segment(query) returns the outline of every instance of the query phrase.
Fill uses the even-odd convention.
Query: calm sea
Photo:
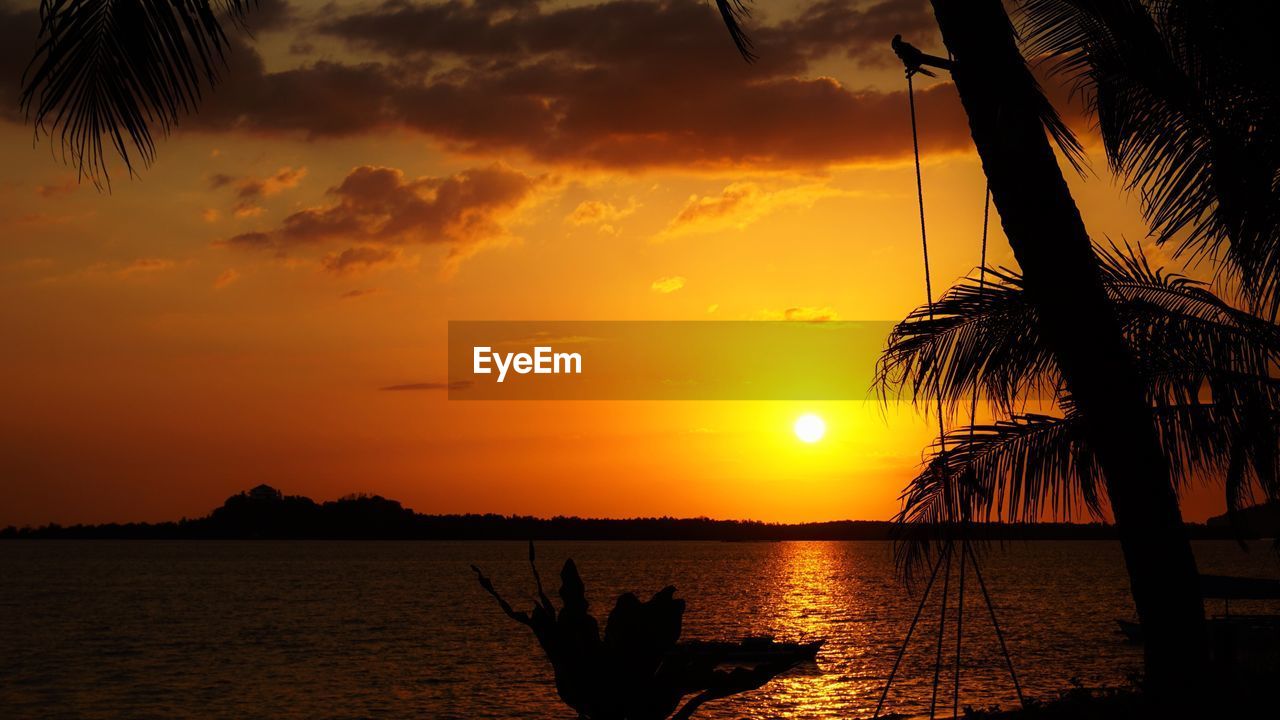
[[[25,541],[0,543],[0,716],[7,718],[283,718],[572,719],[552,690],[549,667],[528,631],[505,618],[476,582],[467,565],[479,564],[517,607],[530,605],[532,583],[520,543],[258,542],[93,542]],[[916,604],[895,580],[888,543],[543,543],[539,548],[542,573],[552,585],[566,556],[578,561],[597,617],[605,617],[618,593],[632,589],[644,597],[671,583],[688,602],[685,637],[712,639],[768,634],[787,640],[827,639],[816,662],[749,694],[707,705],[696,718],[853,718],[870,716]],[[1124,643],[1113,620],[1133,616],[1119,549],[1105,542],[1014,543],[986,558],[987,580],[1021,681],[1028,695],[1050,695],[1076,678],[1087,684],[1122,684],[1141,659],[1139,648]],[[1013,704],[1015,693],[970,574],[964,620],[962,705]],[[931,605],[888,701],[890,711],[927,712],[932,682],[938,609]],[[1280,566],[1268,542],[1247,553],[1227,542],[1197,544],[1200,567],[1211,572],[1280,577]],[[948,709],[952,668],[943,675]],[[954,659],[954,635],[943,654]]]

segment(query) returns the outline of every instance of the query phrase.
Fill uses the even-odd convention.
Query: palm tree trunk
[[[952,72],[1002,225],[1024,273],[1026,293],[1036,307],[1043,332],[1087,426],[1088,437],[1104,470],[1111,507],[1120,536],[1135,604],[1143,626],[1148,687],[1156,699],[1184,701],[1201,682],[1208,662],[1204,614],[1195,561],[1183,525],[1176,497],[1132,360],[1106,298],[1087,232],[1032,101],[1034,82],[1021,56],[1001,0],[931,0],[944,40],[955,61]]]

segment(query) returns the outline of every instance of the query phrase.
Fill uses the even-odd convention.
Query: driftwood
[[[609,615],[602,639],[596,619],[588,611],[585,588],[573,560],[566,561],[561,572],[560,607],[558,611],[546,594],[535,564],[534,546],[530,543],[529,556],[538,595],[531,612],[518,612],[495,590],[491,580],[473,565],[481,587],[496,599],[504,614],[531,629],[553,667],[559,697],[586,720],[685,720],[705,703],[758,688],[780,674],[813,657],[821,643],[799,645],[752,639],[738,643],[679,642],[686,601],[674,597],[675,587],[666,587],[644,603],[631,593],[621,595]]]

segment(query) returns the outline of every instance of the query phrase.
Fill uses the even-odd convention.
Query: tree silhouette
[[[953,428],[904,492],[899,522],[918,525],[899,546],[899,560],[908,575],[931,556],[932,543],[950,525],[962,519],[1034,521],[1048,514],[1067,519],[1082,512],[1101,518],[1106,502],[1101,466],[1057,366],[1039,334],[1035,311],[1019,274],[1006,268],[988,268],[983,282],[971,277],[950,289],[932,308],[918,308],[896,327],[878,369],[878,383],[885,393],[911,393],[921,409],[941,407],[951,416],[975,393],[986,399],[998,422]],[[1100,250],[1106,288],[1138,366],[1152,419],[1179,489],[1200,481],[1223,484],[1230,514],[1258,496],[1280,499],[1280,383],[1270,373],[1280,359],[1280,327],[1222,301],[1200,282],[1153,268],[1136,248]],[[1056,415],[1028,413],[1019,409],[1038,401],[1057,409]]]
[[[543,590],[532,541],[529,545],[529,560],[536,586],[536,602],[531,612],[516,611],[497,591],[480,569],[472,566],[481,587],[496,600],[504,614],[532,631],[553,667],[558,695],[583,718],[590,720],[685,720],[707,702],[754,690],[803,661],[812,659],[821,643],[798,645],[766,641],[722,642],[679,642],[686,601],[674,598],[675,588],[668,586],[644,602],[631,593],[621,594],[609,616],[602,637],[597,620],[590,614],[584,584],[572,559],[566,561],[561,572],[561,608],[557,608]]]
[[[156,134],[166,135],[183,116],[196,110],[206,89],[217,83],[229,43],[224,24],[239,25],[258,0],[41,0],[38,48],[24,75],[20,105],[35,125],[36,133],[56,137],[64,160],[75,166],[79,176],[98,184],[111,182],[107,159],[112,151],[131,175],[137,164],[148,166],[156,156]]]
[[[1195,563],[1160,438],[1143,393],[1143,384],[1103,282],[1103,272],[1049,140],[1052,135],[1065,150],[1062,131],[1045,108],[1051,109],[1019,49],[1017,34],[1001,0],[930,0],[942,37],[953,60],[951,73],[1004,230],[1020,266],[1027,300],[1034,306],[1036,326],[1063,379],[1102,474],[1108,500],[1115,517],[1135,604],[1145,632],[1145,667],[1152,696],[1171,710],[1198,692],[1208,660],[1204,611]],[[741,15],[730,14],[725,16],[733,33]]]
[[[1274,32],[1280,18],[1276,4],[1231,0],[1167,0],[1025,0],[1019,20],[1031,54],[1046,57],[1050,68],[1073,84],[1095,116],[1111,168],[1140,198],[1143,210],[1159,242],[1170,241],[1191,259],[1214,258],[1262,316],[1275,321],[1280,307],[1280,84],[1268,69],[1274,62]]]

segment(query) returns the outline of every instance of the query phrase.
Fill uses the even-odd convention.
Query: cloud
[[[405,128],[431,136],[447,149],[477,156],[523,156],[537,162],[567,166],[635,170],[664,167],[723,169],[751,167],[810,168],[905,157],[911,145],[903,121],[906,99],[903,90],[879,91],[850,87],[818,74],[818,61],[843,56],[870,67],[893,63],[885,38],[902,31],[925,49],[938,49],[924,1],[887,0],[857,7],[832,0],[817,3],[790,20],[752,26],[760,62],[748,65],[737,56],[712,5],[702,0],[616,1],[552,8],[537,3],[473,2],[390,2],[371,8],[331,12],[313,31],[349,44],[364,61],[321,60],[273,72],[244,40],[237,38],[227,79],[184,127],[207,131],[337,137]],[[950,152],[969,148],[968,129],[953,87],[940,81],[917,91],[917,104],[930,125],[922,139],[925,152]]]
[[[360,244],[338,254],[326,256],[322,265],[333,273],[373,265],[391,258],[387,246],[416,243],[447,246],[446,270],[456,269],[457,264],[481,248],[509,241],[513,237],[505,224],[536,199],[537,192],[552,182],[544,176],[530,176],[500,164],[469,169],[447,177],[408,178],[400,169],[366,166],[354,168],[339,185],[328,190],[329,203],[290,214],[277,228],[238,234],[222,243],[230,247],[266,251],[283,257],[300,248],[321,246],[335,241]]]
[[[654,239],[662,240],[692,234],[701,234],[743,229],[769,214],[785,208],[809,208],[821,199],[854,196],[856,192],[842,190],[818,183],[803,184],[773,190],[754,182],[737,182],[726,186],[719,195],[691,196],[682,209]]]
[[[118,280],[125,281],[153,275],[172,269],[178,265],[176,261],[166,258],[146,257],[127,261],[107,261],[97,262],[81,269],[43,278],[43,282],[54,283],[85,280]]]
[[[595,58],[612,51],[661,54],[675,47],[688,51],[685,41],[697,36],[716,53],[732,48],[718,15],[710,4],[688,0],[657,3],[626,0],[546,11],[536,2],[455,1],[447,2],[388,2],[377,8],[326,20],[319,31],[348,40],[352,45],[401,57],[442,54],[478,59],[542,55],[571,48]],[[876,0],[856,4],[841,0],[821,0],[801,10],[800,14],[776,25],[764,25],[755,17],[748,27],[763,62],[780,55],[793,62],[796,57],[822,57],[837,53],[873,66],[896,67],[898,62],[887,49],[887,39],[900,32],[922,48],[937,43],[937,31],[927,0]],[[692,29],[673,26],[673,19],[691,21]],[[671,31],[667,38],[648,34],[658,30]],[[594,27],[600,32],[580,35],[579,31]],[[703,27],[715,30],[712,34],[701,34]]]
[[[236,195],[241,201],[273,196],[287,189],[295,188],[307,174],[307,167],[294,168],[286,166],[277,171],[274,175],[263,178],[246,177],[238,181],[236,187]]]
[[[839,320],[839,314],[829,306],[814,307],[810,306],[788,307],[782,311],[772,310],[761,311],[757,317],[762,320],[777,320],[801,322],[825,322]]]
[[[114,274],[120,277],[127,277],[138,274],[144,274],[162,271],[170,269],[175,266],[174,261],[162,258],[139,258],[115,269]]]
[[[33,7],[19,9],[11,0],[0,0],[0,118],[19,123],[24,121],[20,106],[21,81],[24,71],[34,54],[40,25],[37,9]]]
[[[886,39],[900,33],[912,43],[923,48],[940,46],[941,42],[928,0],[885,0],[867,3],[851,3],[846,0],[819,0],[803,10],[800,15],[763,31],[767,37],[776,33],[803,52],[807,47],[809,57],[815,59],[832,54],[841,54],[868,67],[901,68],[900,61],[891,53],[885,52]]]
[[[658,279],[652,282],[650,287],[653,292],[661,294],[669,294],[677,291],[681,289],[685,286],[686,279],[682,276],[669,276]]]
[[[380,390],[385,391],[453,391],[464,390],[472,386],[472,381],[461,380],[463,381],[437,382],[428,382],[401,384],[381,387]]]
[[[209,188],[215,190],[229,186],[233,188],[236,201],[232,209],[233,216],[239,219],[261,216],[266,210],[255,203],[260,199],[275,196],[286,190],[296,188],[307,175],[307,167],[296,168],[285,166],[272,175],[265,177],[245,176],[239,177],[219,172],[209,177]]]
[[[359,288],[346,291],[339,295],[339,298],[343,300],[360,298],[382,293],[384,290],[380,288]]]
[[[612,203],[595,200],[590,200],[580,203],[564,220],[570,224],[578,226],[611,223],[615,222],[631,215],[639,208],[639,204],[633,198],[625,207],[619,208]]]
[[[284,30],[296,22],[297,18],[291,3],[286,0],[256,0],[256,4],[249,14],[246,22],[250,29],[256,31],[275,31]]]
[[[57,183],[42,184],[37,187],[37,194],[41,197],[47,199],[56,198],[70,194],[79,188],[77,180],[74,176],[70,176]]]
[[[321,260],[321,265],[324,270],[335,275],[348,275],[360,273],[380,266],[396,264],[400,259],[402,253],[398,248],[366,245],[348,248],[338,253],[330,253]]]
[[[445,149],[477,157],[519,157],[549,165],[633,171],[671,167],[717,171],[759,168],[803,171],[830,166],[904,159],[910,153],[903,88],[867,89],[856,74],[848,86],[824,75],[833,59],[848,58],[858,67],[889,68],[896,63],[885,39],[899,31],[920,48],[942,52],[926,0],[817,1],[784,20],[769,23],[757,15],[749,24],[760,62],[748,65],[736,54],[712,4],[704,0],[621,0],[567,4],[473,0],[430,2],[395,0],[378,4],[327,6],[317,21],[289,12],[281,1],[254,15],[273,31],[287,30],[298,43],[321,39],[346,44],[351,52],[323,53],[326,58],[272,71],[243,34],[233,33],[224,81],[181,126],[186,131],[334,138],[404,129],[427,135]],[[968,151],[971,146],[966,120],[951,83],[938,81],[917,89],[916,102],[927,127],[921,138],[925,154]],[[0,101],[0,115],[18,121],[17,85],[33,48],[39,20],[33,10],[15,11],[0,3]],[[1071,121],[1079,109],[1060,107]]]
[[[219,189],[236,182],[237,178],[231,175],[223,173],[217,173],[210,176],[209,183],[210,189]]]
[[[239,272],[234,269],[230,268],[217,275],[212,284],[213,289],[220,290],[225,288],[235,283],[240,277]]]

